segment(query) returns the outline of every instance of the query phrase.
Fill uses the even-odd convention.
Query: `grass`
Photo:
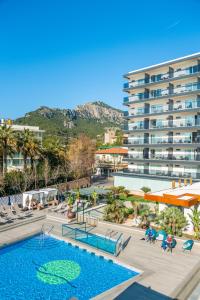
[[[119,196],[120,200],[124,201],[128,201],[135,202],[135,201],[140,202],[149,202],[149,201],[144,199],[143,197],[135,195],[127,196],[122,194]]]

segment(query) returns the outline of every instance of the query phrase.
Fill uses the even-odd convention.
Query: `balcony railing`
[[[199,126],[200,124],[200,120],[194,120],[196,119],[190,120],[185,119],[181,119],[179,120],[169,120],[157,122],[154,124],[155,123],[150,123],[149,129],[163,128],[176,127],[186,127]]]
[[[193,66],[172,72],[169,73],[169,72],[162,74],[151,76],[151,78],[149,78],[149,81],[147,78],[143,78],[138,80],[133,81],[124,83],[124,89],[133,87],[137,87],[146,84],[151,83],[155,83],[166,80],[170,78],[171,79],[179,77],[181,77],[194,74],[200,72],[200,65],[197,65]]]
[[[148,169],[123,169],[123,173],[128,174],[144,175],[159,176],[172,177],[185,178],[189,178],[191,177],[195,179],[200,179],[200,173],[194,172],[173,171],[154,169],[146,168]]]
[[[200,83],[198,82],[193,82],[195,83],[191,83],[177,87],[169,91],[168,89],[163,89],[155,90],[150,91],[150,93],[141,93],[133,95],[129,97],[125,97],[126,99],[126,101],[124,101],[124,103],[141,100],[153,99],[158,98],[165,96],[171,96],[184,93],[191,92],[195,91],[200,90]],[[128,101],[127,99],[128,98]]]
[[[200,143],[200,138],[196,137],[195,139],[192,139],[192,137],[188,137],[180,136],[178,137],[161,137],[145,138],[147,139],[142,138],[134,139],[135,140],[124,141],[124,144],[128,145],[153,144],[183,144]]]
[[[129,128],[129,130],[140,129],[145,129],[144,122],[142,122],[142,123],[130,125]]]
[[[161,160],[175,160],[180,161],[184,160],[189,161],[200,161],[200,156],[198,155],[191,154],[190,156],[190,154],[186,155],[182,154],[182,155],[175,153],[173,154],[156,154],[152,156],[150,156],[150,159]]]
[[[149,153],[150,154],[144,154],[140,152],[136,153],[138,154],[130,154],[124,159],[147,160],[166,160],[187,161],[200,161],[200,155],[192,154],[183,154],[185,153],[180,154],[176,153],[171,154],[165,153],[167,154],[157,153],[153,154],[153,155]]]
[[[129,112],[128,111],[124,111],[124,117],[125,117],[129,116]]]
[[[187,110],[191,109],[200,108],[200,101],[190,100],[192,101],[188,100],[186,102],[178,104],[172,105],[161,105],[157,107],[155,106],[151,106],[149,110],[145,109],[144,107],[132,112],[130,112],[129,116],[135,116],[152,114],[157,113],[170,112],[182,110]]]

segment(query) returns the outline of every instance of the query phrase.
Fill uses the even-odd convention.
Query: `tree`
[[[129,193],[129,191],[124,188],[126,187],[122,186],[119,186],[115,187],[111,187],[110,189],[114,197],[118,197],[117,198],[121,195],[123,195],[127,197]]]
[[[38,160],[41,154],[41,144],[39,140],[35,138],[33,138],[29,140],[29,153],[31,165],[31,170],[34,174],[35,189],[36,187],[37,189],[37,172],[36,163]]]
[[[92,175],[92,171],[95,159],[95,145],[94,141],[90,139],[90,138],[83,134],[77,138],[73,138],[70,143],[69,146],[68,151],[68,155],[69,167],[71,175],[76,179],[83,177]]]
[[[114,144],[114,145],[118,146],[122,146],[123,142],[123,131],[119,129],[118,130],[117,129],[115,134],[116,136],[116,140]]]
[[[142,204],[138,201],[131,201],[132,207],[133,205],[134,217],[137,218],[140,213],[141,205]]]
[[[114,200],[111,202],[106,207],[104,213],[104,220],[106,221],[118,223],[123,223],[125,218],[127,214],[127,212],[126,208],[121,200]]]
[[[195,209],[191,209],[192,214],[189,214],[189,216],[193,225],[194,235],[195,238],[200,239],[200,210],[199,212],[198,207],[193,208]]]
[[[49,181],[53,176],[54,180],[58,175],[60,171],[62,164],[60,157],[59,152],[62,146],[60,139],[59,139],[55,137],[47,137],[49,138],[44,141],[43,146],[41,153],[40,166],[41,167],[45,183],[45,186],[47,186]]]
[[[24,131],[19,133],[18,134],[17,141],[17,145],[18,151],[20,151],[21,152],[23,156],[24,166],[24,170],[26,173],[27,167],[28,159],[30,156],[30,151],[31,144],[34,138],[34,134],[29,129],[24,129]]]
[[[11,171],[6,173],[4,177],[4,190],[5,194],[13,194],[20,193],[24,192],[26,187],[25,184],[25,177],[23,172],[14,170],[16,171]]]
[[[138,212],[141,218],[141,226],[145,226],[145,227],[149,225],[151,220],[151,211],[148,205],[141,205],[139,210]]]
[[[3,158],[3,175],[4,177],[7,172],[7,164],[9,154],[11,156],[15,153],[16,147],[16,138],[14,132],[11,127],[7,125],[2,125],[4,126],[0,126],[0,146]]]
[[[93,200],[93,205],[96,206],[98,197],[98,195],[96,191],[94,191],[91,196],[91,197]]]
[[[181,210],[177,207],[168,207],[161,211],[158,217],[158,222],[164,230],[168,233],[180,236],[182,235],[182,231],[187,225],[187,221],[184,215]]]

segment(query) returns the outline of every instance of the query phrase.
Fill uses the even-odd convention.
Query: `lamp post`
[[[78,221],[78,208],[80,203],[80,199],[78,199],[77,202],[77,223]]]

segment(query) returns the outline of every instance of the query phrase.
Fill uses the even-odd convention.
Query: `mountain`
[[[75,136],[81,133],[85,133],[94,139],[98,135],[103,133],[106,127],[116,127],[120,128],[123,123],[123,112],[120,110],[112,107],[101,101],[97,101],[93,102],[89,102],[83,105],[79,105],[74,109],[67,109],[51,108],[43,106],[34,111],[25,114],[25,116],[17,119],[13,123],[18,124],[38,126],[46,132],[46,135],[56,135],[61,136],[66,134],[69,136]]]

